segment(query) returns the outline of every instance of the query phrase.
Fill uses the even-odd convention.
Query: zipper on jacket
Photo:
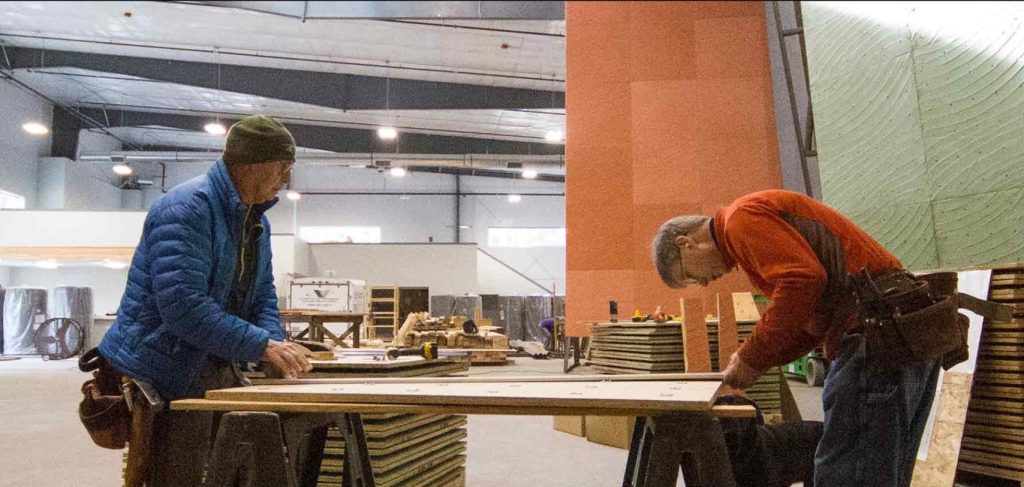
[[[252,206],[249,206],[246,212],[242,224],[242,228],[239,250],[239,271],[236,273],[238,277],[235,284],[240,285],[245,274],[245,252],[248,246],[247,239],[248,220],[251,216]]]

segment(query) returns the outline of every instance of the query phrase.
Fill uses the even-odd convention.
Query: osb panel
[[[964,427],[970,393],[972,374],[945,372],[943,377],[936,419],[932,429],[927,458],[916,462],[911,487],[945,487],[953,485]]]

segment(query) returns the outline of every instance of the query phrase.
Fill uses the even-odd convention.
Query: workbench
[[[622,485],[634,487],[674,487],[681,467],[687,486],[730,487],[735,485],[722,432],[715,417],[753,417],[753,407],[712,406],[721,385],[721,374],[653,374],[640,376],[612,377],[608,376],[477,378],[321,379],[294,380],[289,383],[209,391],[204,399],[172,401],[171,410],[200,414],[214,412],[221,414],[207,474],[207,485],[232,487],[241,476],[249,479],[251,486],[315,486],[324,439],[322,431],[326,425],[337,425],[345,438],[344,478],[348,486],[376,486],[361,415],[373,413],[532,415],[588,415],[637,416],[637,420]],[[401,485],[442,485],[436,480],[420,482],[410,480]],[[191,477],[168,480],[168,485],[187,483]]]
[[[281,309],[280,313],[281,319],[287,323],[296,322],[306,322],[309,326],[304,330],[294,337],[294,339],[304,339],[308,333],[309,341],[322,342],[325,335],[333,340],[335,345],[340,346],[342,340],[351,335],[354,348],[360,348],[360,330],[363,324],[371,321],[366,313],[359,313],[294,309]],[[340,335],[336,335],[325,327],[325,323],[349,323],[350,327]]]

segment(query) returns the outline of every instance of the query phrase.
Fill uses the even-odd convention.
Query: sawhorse
[[[205,485],[215,487],[234,487],[240,485],[251,487],[316,487],[328,427],[335,424],[341,431],[345,441],[344,485],[348,487],[375,487],[375,482],[360,414],[287,413],[234,411],[222,415],[213,445]],[[741,407],[714,408],[711,414],[673,414],[637,418],[623,480],[623,487],[675,487],[680,470],[688,487],[736,487],[721,429],[713,414],[734,416],[750,414]],[[165,485],[184,485],[171,478]]]

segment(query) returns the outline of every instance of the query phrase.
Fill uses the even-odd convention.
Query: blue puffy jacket
[[[117,317],[98,348],[100,352],[116,369],[129,376],[150,382],[163,397],[173,399],[199,394],[199,379],[211,355],[230,361],[258,361],[269,339],[283,340],[284,332],[280,319],[271,267],[270,230],[267,218],[262,215],[278,199],[248,208],[240,199],[223,161],[217,161],[206,174],[175,187],[154,204],[147,215],[141,240],[134,255]],[[257,270],[243,316],[230,315],[223,309],[235,275],[241,230],[247,211],[258,212],[264,229],[258,247]]]

